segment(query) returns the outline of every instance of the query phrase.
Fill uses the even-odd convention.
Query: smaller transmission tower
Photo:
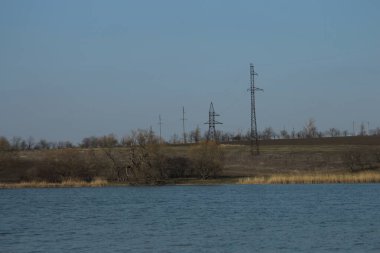
[[[255,97],[255,92],[258,91],[263,91],[262,89],[255,87],[254,78],[257,74],[254,70],[254,66],[251,62],[250,67],[250,86],[249,90],[251,94],[251,125],[250,136],[251,150],[251,154],[254,155],[254,150],[253,146],[255,141],[256,150],[256,154],[259,155],[260,154],[259,147],[258,135],[257,128],[256,116]]]
[[[163,142],[162,141],[162,137],[161,133],[162,123],[163,125],[161,115],[159,115],[159,123],[158,121],[159,127],[159,136],[160,140],[159,138],[159,143]]]
[[[208,140],[212,141],[216,141],[216,134],[215,125],[218,124],[222,124],[222,123],[215,120],[216,115],[217,116],[221,116],[218,114],[216,114],[213,105],[213,103],[211,102],[209,110],[209,121],[204,124],[209,124],[208,136]]]
[[[182,110],[183,108],[182,112],[182,116],[181,121],[182,119],[183,134],[183,143],[186,144],[187,142],[185,127],[185,120],[187,120],[185,117],[185,110],[183,106]]]

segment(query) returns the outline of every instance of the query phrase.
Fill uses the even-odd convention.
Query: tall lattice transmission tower
[[[254,79],[257,74],[254,70],[254,66],[251,62],[250,67],[250,86],[249,90],[251,95],[251,125],[250,136],[251,154],[254,155],[254,144],[256,147],[256,154],[258,155],[260,154],[258,136],[257,126],[256,117],[255,96],[256,91],[263,91],[263,89],[261,89],[255,86],[255,84]]]
[[[222,123],[215,120],[216,115],[217,116],[221,116],[218,114],[216,114],[213,105],[213,103],[211,102],[209,110],[209,121],[204,124],[209,124],[208,136],[208,140],[212,141],[216,141],[216,134],[215,125],[218,124],[222,124]]]

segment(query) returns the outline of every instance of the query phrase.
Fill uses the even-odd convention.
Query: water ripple
[[[34,189],[0,190],[0,252],[168,252],[378,252],[380,248],[380,218],[378,214],[380,207],[380,185],[290,185],[276,186],[233,185],[229,186],[202,187],[192,186],[92,188],[68,189]]]

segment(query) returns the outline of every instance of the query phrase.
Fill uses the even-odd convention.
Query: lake
[[[241,185],[193,186],[125,187],[0,190],[0,252],[170,252],[380,252],[380,184],[358,185],[325,185]]]

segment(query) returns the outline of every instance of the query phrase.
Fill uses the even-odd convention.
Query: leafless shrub
[[[193,176],[193,167],[192,162],[189,158],[182,156],[178,156],[174,157],[167,157],[166,160],[166,172],[169,178],[182,178],[189,177]]]
[[[2,151],[9,150],[11,146],[8,140],[4,137],[0,136],[0,151]]]
[[[190,158],[193,163],[194,173],[203,179],[206,179],[211,177],[215,177],[221,174],[223,167],[223,159],[224,155],[222,150],[220,146],[213,142],[204,142],[200,144],[193,147],[190,151]]]
[[[345,165],[353,172],[356,172],[366,170],[371,170],[376,169],[379,167],[380,157],[380,153],[378,150],[368,149],[351,149],[346,152],[342,154],[342,160]]]

